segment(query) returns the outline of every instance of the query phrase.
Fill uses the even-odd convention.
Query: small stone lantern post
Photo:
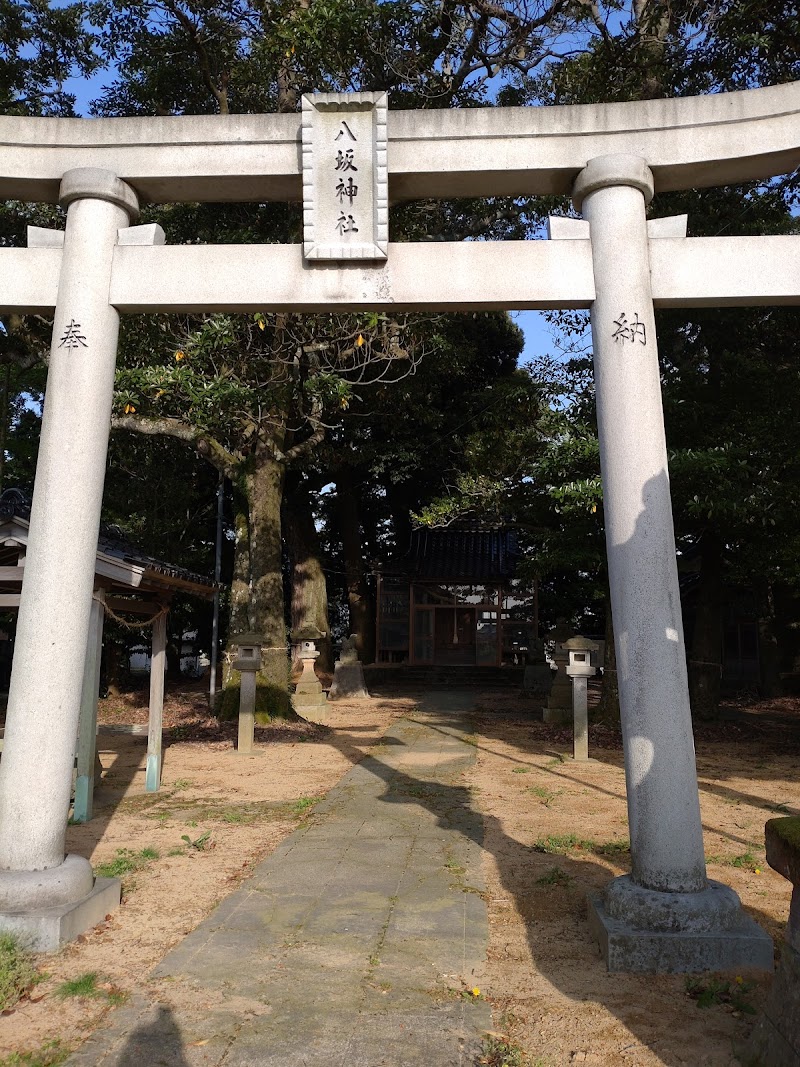
[[[596,669],[591,662],[591,652],[600,649],[598,644],[584,637],[577,636],[569,639],[564,643],[564,648],[568,652],[569,660],[566,666],[566,674],[572,679],[573,695],[574,741],[574,760],[584,762],[588,761],[588,678],[596,674]]]
[[[256,676],[261,667],[262,636],[254,633],[244,633],[235,636],[234,640],[238,647],[238,654],[232,665],[234,669],[240,671],[240,698],[237,751],[240,755],[254,755],[254,734],[256,691]]]
[[[293,641],[300,646],[297,653],[302,663],[302,674],[295,687],[293,702],[294,710],[304,718],[319,722],[325,721],[325,714],[319,710],[326,706],[326,698],[313,666],[320,654],[314,643],[325,635],[315,627],[306,627],[292,634]]]

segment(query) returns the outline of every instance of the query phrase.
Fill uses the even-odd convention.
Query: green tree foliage
[[[93,37],[83,25],[84,6],[79,2],[56,7],[46,0],[0,0],[0,113],[26,115],[73,115],[74,95],[64,91],[63,82],[72,75],[88,75],[99,65],[99,59],[93,48]]]
[[[116,59],[117,77],[92,108],[99,115],[235,112],[296,109],[300,93],[308,89],[390,88],[394,106],[487,105],[498,65],[540,62],[549,18],[568,9],[564,3],[526,3],[511,5],[374,2],[269,4],[180,2],[126,3],[110,0],[90,6],[105,54]],[[284,644],[279,512],[287,465],[304,461],[350,404],[351,391],[403,376],[424,348],[432,361],[442,348],[441,330],[434,326],[423,339],[419,318],[375,316],[305,320],[287,316],[257,316],[253,322],[226,315],[174,324],[126,325],[115,418],[116,427],[171,435],[186,442],[233,478],[244,506],[236,526],[238,561],[232,599],[231,630],[257,628],[275,653],[263,679],[270,707],[280,711],[277,693],[286,689],[279,648]],[[148,218],[163,224],[170,240],[297,241],[300,235],[300,215],[289,205],[175,207],[150,212]],[[476,213],[475,204],[421,205],[394,214],[394,238],[417,235],[524,236],[533,224],[521,205],[495,200]]]
[[[528,538],[533,568],[546,577],[544,596],[592,612],[603,596],[602,508],[585,319],[580,315],[555,316],[568,356],[515,373],[518,341],[504,316],[404,318],[381,316],[299,318],[267,315],[129,320],[124,328],[115,418],[118,428],[172,437],[233,478],[237,492],[237,557],[231,602],[233,628],[264,628],[276,649],[284,642],[279,513],[287,467],[307,488],[342,481],[359,510],[348,518],[369,554],[382,541],[402,541],[403,514],[415,509],[426,521],[443,522],[465,510],[513,517]],[[94,22],[96,47],[116,71],[92,109],[97,116],[294,111],[304,90],[389,89],[394,108],[436,108],[629,100],[754,86],[798,77],[798,11],[788,0],[597,0],[591,4],[569,0],[270,0],[100,0],[80,9]],[[794,312],[756,309],[746,312],[663,312],[658,320],[678,535],[684,555],[719,556],[728,571],[744,582],[754,569],[778,582],[795,582],[788,544],[795,493],[792,427]],[[59,91],[64,74],[96,62],[77,6],[50,12],[48,4],[0,2],[9,47],[4,107],[67,113],[70,103]],[[548,212],[570,210],[566,201],[496,198],[479,201],[416,201],[392,209],[392,240],[530,238]],[[792,178],[765,186],[658,197],[650,209],[655,216],[687,211],[692,235],[788,231],[797,185]],[[146,209],[145,220],[161,222],[171,242],[298,242],[302,221],[296,205],[179,205]],[[2,359],[30,367],[45,347],[46,323],[28,319],[0,338]],[[0,217],[0,240],[21,242],[24,224],[36,215],[26,209]],[[389,367],[396,382],[362,380],[364,366]],[[401,372],[426,352],[415,377]],[[59,19],[64,45],[52,47]],[[270,684],[285,688],[276,665]]]

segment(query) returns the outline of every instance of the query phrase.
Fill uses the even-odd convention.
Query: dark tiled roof
[[[126,562],[178,581],[206,587],[210,590],[214,587],[213,580],[182,567],[170,564],[150,556],[129,541],[118,526],[103,523],[101,526],[98,539],[98,551]],[[0,521],[18,516],[28,522],[30,518],[31,502],[30,497],[20,489],[12,488],[4,491],[0,496]]]
[[[418,579],[467,582],[506,581],[514,576],[520,555],[515,535],[508,529],[473,526],[438,529],[419,528],[413,531],[408,552],[383,564],[379,568],[383,574],[405,574]]]

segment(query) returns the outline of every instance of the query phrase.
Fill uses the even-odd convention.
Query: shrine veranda
[[[62,205],[68,211],[65,231],[29,228],[27,248],[0,248],[0,312],[54,314],[53,337],[0,775],[0,927],[22,933],[40,949],[52,950],[103,918],[119,899],[119,883],[94,878],[88,860],[63,852],[80,707],[94,701],[85,663],[72,650],[87,647],[120,314],[191,312],[530,309],[590,308],[607,545],[624,745],[632,870],[590,903],[590,922],[611,969],[653,971],[772,967],[772,941],[744,912],[734,891],[706,876],[689,702],[653,308],[800,304],[800,236],[687,238],[687,218],[646,219],[653,192],[742,183],[788,173],[800,164],[800,82],[780,86],[697,98],[548,108],[493,108],[413,112],[389,111],[386,93],[312,94],[297,114],[84,120],[0,117],[0,196]],[[552,218],[547,241],[391,244],[388,239],[389,204],[407,199],[510,196],[570,193],[580,218]],[[140,203],[192,201],[266,202],[303,200],[304,242],[294,245],[167,246],[160,226],[136,226]],[[157,754],[147,781],[158,783]]]

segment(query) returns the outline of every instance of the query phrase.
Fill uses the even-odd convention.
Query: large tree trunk
[[[723,626],[722,542],[716,532],[706,530],[700,540],[700,581],[689,662],[689,684],[692,713],[697,719],[708,720],[717,718],[720,698]]]
[[[768,699],[783,696],[783,684],[780,675],[780,651],[776,631],[775,605],[772,586],[768,579],[759,579],[755,585],[755,589],[758,615],[757,624],[760,682],[760,696]]]
[[[374,641],[374,626],[372,620],[362,553],[361,530],[355,479],[349,469],[343,469],[337,473],[337,515],[342,545],[346,576],[346,588],[349,610],[350,634],[356,636],[358,650],[363,662],[373,662],[375,654]]]
[[[284,716],[289,712],[289,666],[284,605],[282,567],[281,515],[285,467],[264,447],[258,450],[253,468],[246,476],[250,511],[251,619],[254,628],[263,638],[262,668],[257,677],[257,719],[268,722],[273,715]]]
[[[250,594],[251,574],[250,549],[249,509],[245,493],[234,487],[234,505],[235,509],[234,526],[235,536],[234,547],[233,571],[229,597],[229,622],[226,646],[222,659],[222,678],[223,688],[217,696],[222,701],[225,688],[231,686],[235,687],[238,700],[238,675],[233,679],[232,661],[234,654],[234,638],[236,634],[254,630],[250,615]],[[230,700],[226,704],[226,714],[232,716],[235,712]]]
[[[117,640],[107,631],[111,628],[106,627],[106,634],[103,644],[103,665],[105,669],[106,690],[109,697],[114,698],[120,697],[122,693],[123,658],[125,654],[125,646],[121,641]]]
[[[283,504],[284,534],[291,566],[291,628],[293,633],[304,627],[313,627],[327,635],[316,642],[320,654],[315,666],[325,672],[333,669],[326,579],[322,566],[319,539],[314,520],[311,497],[306,482],[298,477],[291,477],[291,487],[287,486]]]
[[[614,640],[614,631],[610,595],[607,591],[605,599],[606,622],[605,627],[605,651],[604,668],[600,701],[593,717],[596,721],[600,721],[614,725],[620,724],[620,713],[618,679],[616,664],[616,656]]]
[[[289,666],[283,590],[281,526],[281,512],[285,467],[265,444],[256,451],[251,466],[242,478],[242,488],[247,500],[247,523],[241,514],[237,514],[237,539],[229,637],[229,652],[238,631],[253,629],[262,639],[262,666],[257,676],[256,719],[262,723],[291,714],[289,695]],[[239,674],[229,663],[221,697],[221,716],[234,719],[239,710]]]

